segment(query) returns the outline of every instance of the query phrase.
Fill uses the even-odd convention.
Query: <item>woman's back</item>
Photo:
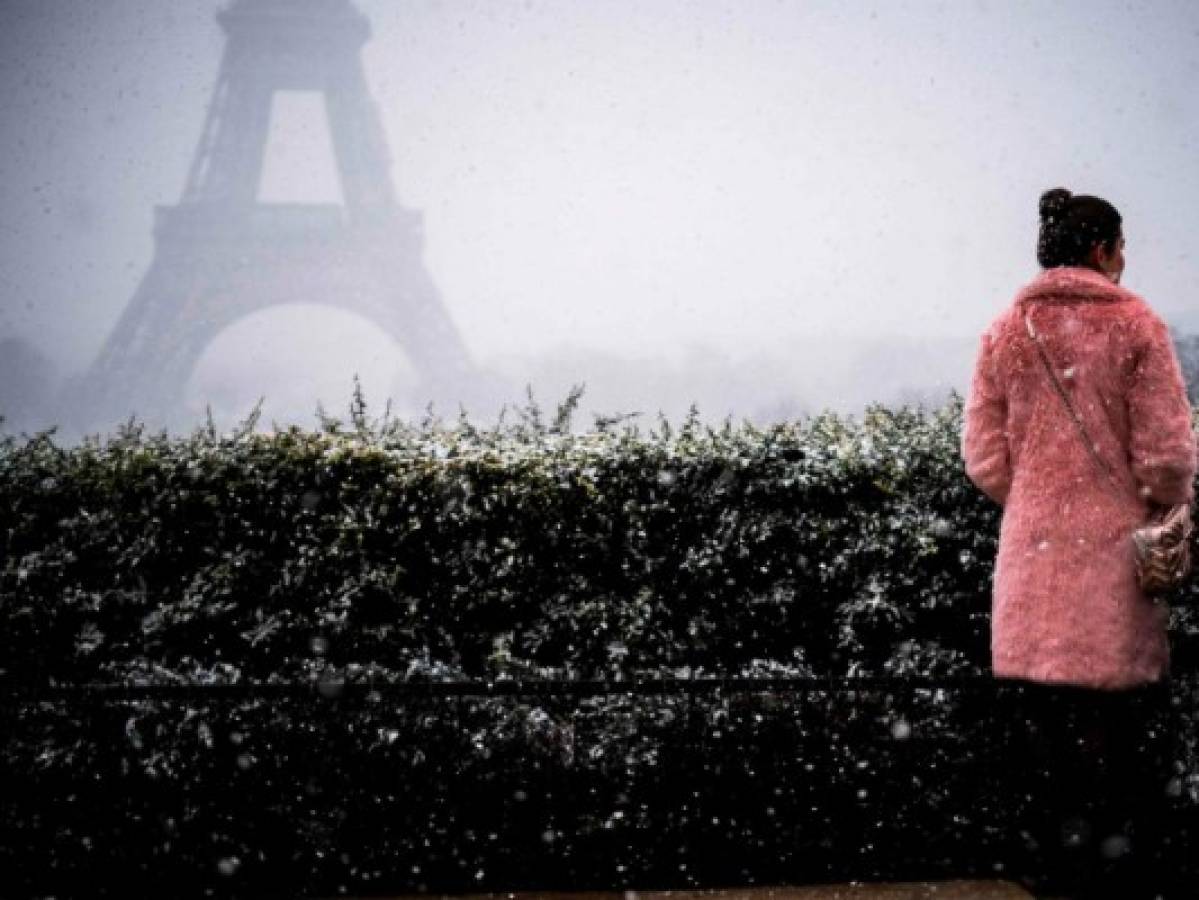
[[[1141,298],[1087,269],[1064,267],[1049,270],[1018,294],[1014,303],[996,320],[988,334],[991,342],[990,365],[1007,400],[1006,428],[1015,489],[1066,501],[1081,491],[1113,496],[1113,488],[1104,470],[1098,467],[1052,381],[1024,319],[1029,317],[1056,376],[1101,457],[1127,493],[1135,497],[1143,486],[1134,471],[1151,480],[1161,503],[1176,503],[1187,486],[1190,418],[1180,374],[1162,371],[1166,384],[1146,377],[1156,369],[1169,369],[1169,358],[1153,359],[1164,354],[1170,337],[1166,327]],[[1135,465],[1149,456],[1180,459],[1180,466],[1173,470]],[[1178,446],[1162,446],[1172,434]]]
[[[993,667],[997,676],[1115,688],[1157,680],[1169,667],[1164,610],[1142,594],[1136,582],[1131,532],[1146,520],[1150,503],[1171,504],[1189,500],[1195,469],[1195,446],[1189,407],[1166,327],[1142,299],[1088,268],[1049,268],[1019,293],[983,336],[966,417],[963,446],[969,477],[1005,507],[995,572],[992,632]],[[1049,374],[1025,322],[1029,317],[1063,390],[1105,467],[1096,460]]]

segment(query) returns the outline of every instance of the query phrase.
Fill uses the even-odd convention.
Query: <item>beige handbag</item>
[[[1190,573],[1192,565],[1190,550],[1190,540],[1193,527],[1189,505],[1181,504],[1161,510],[1148,525],[1134,530],[1133,536],[1136,552],[1136,571],[1139,584],[1144,592],[1152,595],[1164,593],[1181,585]]]
[[[1190,540],[1193,528],[1189,503],[1157,509],[1147,524],[1133,531],[1132,538],[1134,543],[1136,576],[1141,590],[1149,595],[1161,595],[1179,586],[1187,579],[1192,567]],[[1066,407],[1092,458],[1118,493],[1122,494],[1113,470],[1100,455],[1057,377],[1039,336],[1033,328],[1030,316],[1026,312],[1025,322],[1028,333],[1033,340],[1056,391]]]

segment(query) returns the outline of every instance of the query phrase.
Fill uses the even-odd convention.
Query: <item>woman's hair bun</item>
[[[1064,188],[1055,188],[1046,191],[1042,194],[1039,203],[1040,218],[1042,222],[1058,219],[1059,215],[1064,209],[1073,196],[1071,192]]]
[[[1115,207],[1101,198],[1085,194],[1075,195],[1065,188],[1054,188],[1044,192],[1039,200],[1040,223],[1037,247],[1037,259],[1044,268],[1064,266],[1089,266],[1089,255],[1096,244],[1102,244],[1112,253],[1122,230],[1122,219]]]

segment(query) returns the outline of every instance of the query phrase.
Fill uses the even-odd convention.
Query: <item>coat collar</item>
[[[1135,294],[1113,283],[1102,274],[1092,269],[1081,267],[1056,267],[1045,270],[1017,294],[1015,303],[1020,304],[1035,302],[1065,303],[1082,302],[1117,302],[1137,299]]]

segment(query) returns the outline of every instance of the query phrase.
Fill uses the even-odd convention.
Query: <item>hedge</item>
[[[571,432],[576,390],[547,422],[532,398],[513,423],[371,420],[357,392],[348,424],[321,414],[321,429],[255,433],[256,415],[230,433],[149,434],[132,420],[111,437],[60,448],[49,433],[0,440],[0,677],[5,769],[24,790],[0,820],[0,861],[27,891],[64,890],[85,875],[94,889],[300,893],[678,885],[992,871],[1006,865],[996,842],[1022,814],[985,775],[994,727],[987,693],[989,592],[999,512],[965,480],[959,458],[960,398],[937,410],[870,408],[860,419],[829,414],[767,427],[701,425],[696,409],[677,429],[664,419],[646,432],[619,419],[598,418],[589,432]],[[529,693],[487,697],[420,694],[418,686],[599,681],[615,686],[597,697]],[[1174,600],[1171,630],[1180,693],[1198,668],[1195,587]],[[703,678],[789,679],[780,690],[619,693],[620,684]],[[1199,799],[1192,718],[1182,728],[1177,805],[1186,822]],[[143,694],[70,693],[70,685],[144,687]]]

